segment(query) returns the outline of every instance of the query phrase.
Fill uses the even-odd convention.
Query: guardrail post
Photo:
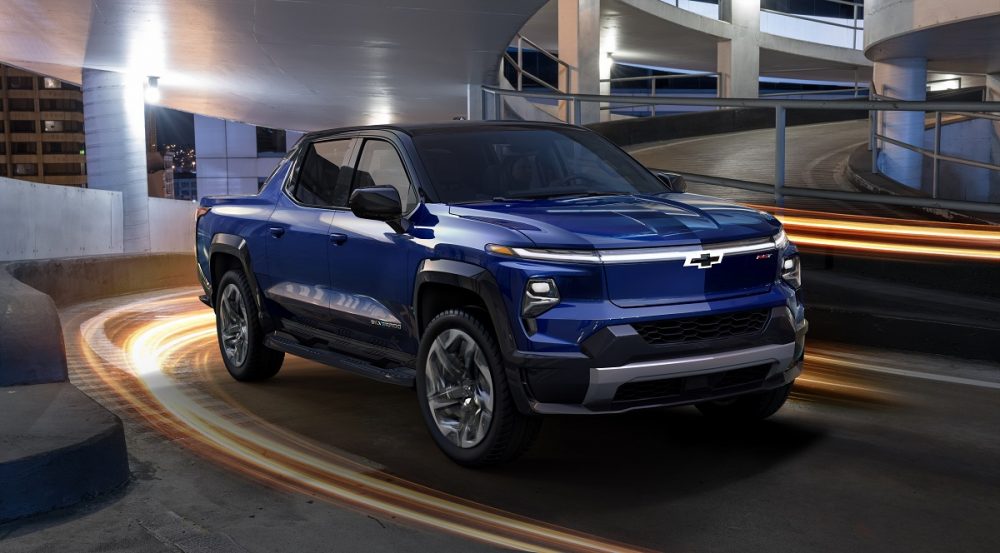
[[[481,97],[480,112],[481,120],[485,121],[489,120],[488,113],[488,104],[487,100],[488,92],[486,89],[481,87]]]
[[[775,108],[776,129],[775,144],[775,179],[774,188],[775,202],[778,207],[784,207],[784,199],[782,191],[785,183],[785,151],[786,109],[780,106]]]
[[[853,8],[853,30],[852,45],[852,49],[857,49],[858,20],[858,5],[854,3]]]
[[[656,80],[655,76],[651,78],[651,97],[656,97]],[[650,109],[650,116],[655,118],[656,114],[656,105],[651,103],[649,107]]]
[[[494,93],[494,120],[502,120],[503,116],[502,112],[503,110],[503,103],[501,95],[498,93]]]
[[[517,63],[518,67],[517,84],[517,90],[522,92],[523,88],[523,66],[524,68],[523,59],[523,38],[519,33],[517,43]]]
[[[573,100],[573,124],[579,126],[583,126],[582,117],[582,103],[579,99],[574,97]]]
[[[934,142],[933,150],[934,156],[932,160],[932,198],[937,198],[938,194],[940,167],[941,139],[942,113],[938,110],[935,114]]]
[[[878,156],[877,128],[878,126],[878,112],[875,110],[870,110],[870,135],[869,139],[871,154],[871,172],[874,174],[878,174],[877,160]]]

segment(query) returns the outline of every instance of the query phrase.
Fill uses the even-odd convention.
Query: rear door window
[[[316,207],[347,207],[353,172],[349,164],[354,139],[339,139],[311,143],[308,147],[295,183],[289,187],[289,193],[295,200],[304,205]]]

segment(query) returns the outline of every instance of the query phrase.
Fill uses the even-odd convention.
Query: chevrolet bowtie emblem
[[[706,269],[722,262],[723,258],[723,253],[714,254],[711,252],[706,251],[694,253],[688,256],[684,264],[685,267],[696,267],[700,269]]]

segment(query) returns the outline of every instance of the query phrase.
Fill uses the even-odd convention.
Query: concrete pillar
[[[558,57],[574,69],[569,73],[561,66],[559,73],[559,89],[570,93],[593,94],[600,94],[600,0],[558,0]],[[582,104],[582,124],[600,121],[599,105],[592,102]],[[564,105],[560,107],[562,116],[568,120],[572,119],[572,106]]]
[[[873,82],[877,93],[895,99],[921,101],[926,100],[926,83],[927,77],[926,58],[897,58],[875,62],[873,69]],[[896,181],[915,189],[922,189],[922,175],[923,155],[892,144],[883,143],[878,160],[879,171]],[[893,139],[919,147],[924,147],[925,125],[925,113],[921,112],[886,111],[879,114],[879,133]]]
[[[82,74],[82,88],[84,108],[85,137],[88,171],[88,188],[122,192],[123,201],[123,250],[127,253],[150,251],[150,237],[144,104],[144,83],[142,79],[114,72],[84,68]]]
[[[754,98],[758,97],[759,79],[759,66],[760,50],[758,42],[760,23],[760,1],[750,0],[720,0],[719,5],[720,20],[731,23],[733,32],[731,40],[721,41],[717,44],[717,71],[720,75],[719,96],[726,98]]]

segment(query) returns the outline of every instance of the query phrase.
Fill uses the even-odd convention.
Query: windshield
[[[444,203],[460,203],[596,195],[631,194],[657,194],[669,191],[662,183],[630,157],[594,133],[571,129],[525,128],[476,128],[459,130],[453,129],[418,133],[413,138],[419,155],[430,177],[434,188]]]

